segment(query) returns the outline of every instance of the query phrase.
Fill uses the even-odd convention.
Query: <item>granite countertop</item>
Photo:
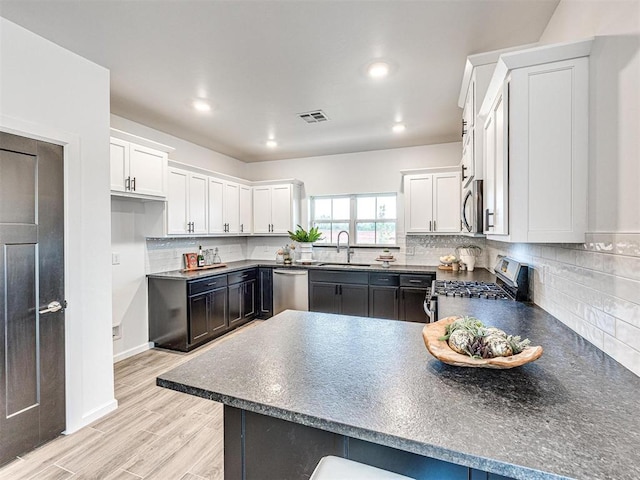
[[[286,265],[278,264],[274,261],[256,260],[243,260],[245,261],[228,262],[226,267],[190,272],[184,272],[180,270],[148,274],[147,278],[154,278],[184,280],[191,280],[229,273],[247,268],[264,267],[291,269],[315,269],[349,271],[383,272],[400,273],[411,273],[420,274],[437,272],[437,279],[451,279],[472,281],[486,281],[491,282],[495,281],[495,275],[484,269],[476,269],[472,272],[463,272],[455,273],[448,271],[439,270],[438,266],[402,264],[394,264],[387,268],[383,268],[379,265],[364,266],[318,265]]]
[[[488,323],[529,338],[534,345],[543,345],[545,354],[537,361],[509,371],[452,367],[435,360],[426,350],[421,335],[423,324],[308,312],[286,311],[213,347],[210,351],[157,378],[158,385],[221,402],[236,407],[510,477],[529,480],[562,478],[635,480],[640,478],[640,404],[637,400],[640,379],[538,307],[516,302],[484,300],[467,303],[456,298],[457,303],[444,301],[442,308],[450,313],[465,314],[468,307]]]

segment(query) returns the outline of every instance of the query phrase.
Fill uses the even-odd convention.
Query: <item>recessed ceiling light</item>
[[[266,146],[270,148],[274,148],[277,147],[278,144],[276,140],[271,139],[266,142]]]
[[[397,123],[392,127],[392,131],[396,133],[400,133],[405,131],[406,129],[406,125],[402,123]]]
[[[192,102],[192,106],[196,111],[201,112],[207,112],[211,111],[211,106],[207,101],[198,99]]]
[[[382,62],[377,62],[372,64],[368,68],[368,74],[373,78],[382,78],[388,75],[390,69],[389,64]]]

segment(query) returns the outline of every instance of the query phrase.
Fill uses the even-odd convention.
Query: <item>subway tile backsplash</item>
[[[492,265],[498,254],[508,255],[532,265],[534,272],[531,293],[533,301],[637,375],[640,374],[640,234],[595,233],[588,234],[585,244],[538,245],[534,244],[509,244],[493,241],[485,241],[487,260]]]
[[[476,267],[490,267],[495,264],[497,255],[509,255],[532,266],[530,282],[530,295],[534,302],[636,374],[640,374],[640,234],[615,234],[595,233],[587,235],[585,244],[511,244],[457,235],[445,236],[409,235],[398,239],[399,248],[392,250],[399,264],[437,265],[441,256],[454,252],[457,246],[475,245],[484,251],[477,260]],[[222,263],[248,259],[259,260],[275,260],[276,250],[291,242],[287,236],[277,237],[237,237],[147,238],[146,270],[151,273],[183,268],[182,253],[196,252],[200,244],[206,249],[218,247]],[[346,248],[337,253],[335,247],[319,247],[314,248],[314,259],[324,261],[346,261]],[[352,263],[374,263],[381,249],[355,248]]]

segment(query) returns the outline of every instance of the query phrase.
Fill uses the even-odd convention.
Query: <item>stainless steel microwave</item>
[[[472,180],[463,190],[461,206],[461,211],[462,229],[463,233],[474,234],[483,234],[483,180]]]

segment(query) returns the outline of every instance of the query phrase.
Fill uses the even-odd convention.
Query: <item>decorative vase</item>
[[[474,271],[475,264],[476,258],[474,255],[464,255],[460,254],[460,260],[466,264],[467,266],[468,271]]]
[[[300,256],[299,261],[303,263],[306,262],[311,262],[313,259],[313,244],[309,242],[299,242],[299,246]]]

